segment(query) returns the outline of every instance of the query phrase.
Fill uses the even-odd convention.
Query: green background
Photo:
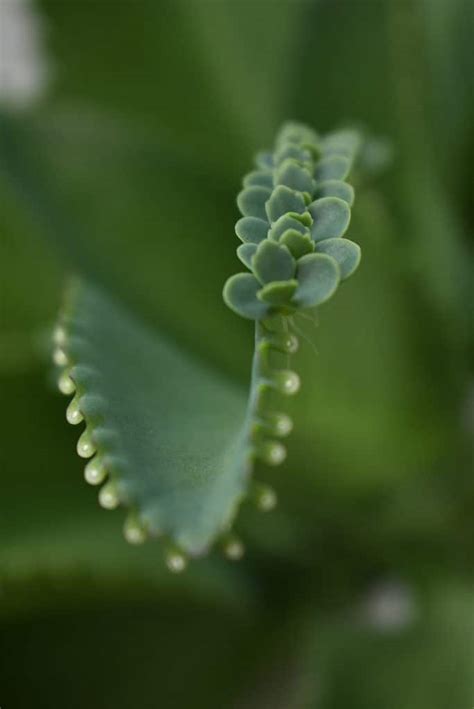
[[[2,709],[34,707],[154,707],[364,709],[463,709],[474,705],[474,533],[472,323],[474,113],[473,6],[469,0],[277,0],[41,1],[36,6],[47,25],[46,51],[54,66],[54,78],[44,98],[23,116],[39,136],[61,193],[83,234],[77,248],[44,240],[35,215],[18,203],[6,183],[1,183],[1,331],[0,348],[2,505],[0,519],[0,702]],[[249,377],[253,325],[234,316],[221,301],[222,284],[236,269],[235,196],[255,150],[270,145],[278,125],[289,117],[304,121],[324,132],[350,121],[389,141],[393,160],[385,171],[358,188],[349,237],[362,245],[363,262],[356,276],[320,312],[318,329],[306,331],[318,350],[304,344],[295,361],[304,386],[291,405],[295,424],[287,462],[276,471],[261,469],[258,477],[273,484],[281,500],[277,511],[265,517],[246,506],[236,526],[248,549],[244,561],[234,566],[215,552],[177,578],[165,571],[159,541],[131,549],[122,539],[123,512],[104,513],[82,480],[82,464],[73,451],[77,435],[64,421],[64,400],[55,392],[45,354],[48,333],[58,309],[69,264],[77,260],[137,316],[176,339],[183,348],[243,385]],[[383,610],[395,606],[393,623]]]

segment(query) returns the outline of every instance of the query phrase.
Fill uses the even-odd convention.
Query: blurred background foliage
[[[474,704],[473,466],[474,390],[472,371],[474,97],[472,47],[474,5],[468,0],[128,0],[79,2],[2,0],[2,78],[0,100],[22,125],[26,146],[47,162],[52,190],[71,216],[62,239],[44,239],[50,228],[20,202],[5,179],[1,184],[1,286],[0,382],[2,397],[0,584],[1,707],[250,707],[340,709],[462,709]],[[362,245],[364,259],[358,275],[320,312],[320,328],[307,331],[317,350],[305,345],[296,360],[304,386],[292,405],[296,426],[285,466],[258,474],[278,489],[280,508],[267,518],[246,507],[236,525],[248,548],[247,559],[235,566],[215,553],[176,579],[163,568],[159,541],[132,549],[121,539],[122,512],[104,514],[82,480],[82,464],[73,451],[77,434],[64,423],[64,402],[54,391],[44,353],[49,329],[59,306],[65,274],[78,264],[142,319],[174,337],[187,350],[246,386],[252,349],[252,326],[229,313],[221,299],[222,284],[235,269],[235,195],[254,151],[269,144],[278,125],[292,117],[325,131],[349,121],[389,140],[393,162],[384,173],[358,186],[350,237]],[[41,90],[14,94],[15,72],[24,78],[21,52],[39,29],[30,63],[47,67]],[[11,19],[21,4],[28,30],[7,42]]]

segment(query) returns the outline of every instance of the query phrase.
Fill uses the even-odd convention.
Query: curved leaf
[[[318,241],[331,238],[341,237],[345,232],[349,226],[351,213],[348,204],[344,201],[335,197],[324,197],[313,202],[308,208],[314,220],[311,230],[314,241]]]
[[[95,466],[105,469],[111,480],[102,488],[99,498],[106,508],[114,495],[134,510],[134,518],[144,534],[170,536],[184,552],[194,555],[203,553],[216,537],[228,527],[245,492],[249,469],[248,450],[242,436],[246,400],[239,390],[187,357],[172,344],[152,334],[100,291],[87,284],[78,282],[70,289],[63,317],[64,334],[62,346],[69,376],[76,388],[75,400],[88,425],[79,440],[78,452],[85,456],[96,450]]]
[[[290,252],[285,246],[281,246],[275,242],[268,239],[259,245],[252,262],[252,266],[255,274],[260,281],[265,284],[274,281],[285,281],[293,278],[295,270],[295,261]]]
[[[354,188],[349,184],[340,180],[328,180],[318,184],[314,194],[315,199],[326,197],[337,197],[347,202],[352,207],[354,200]]]
[[[239,209],[244,216],[253,217],[260,219],[266,219],[265,203],[269,198],[271,194],[271,190],[269,188],[258,186],[246,187],[237,197],[237,202]]]
[[[316,248],[317,252],[325,253],[334,258],[337,262],[339,266],[341,275],[341,280],[344,280],[354,273],[360,263],[361,257],[361,250],[358,244],[344,238],[334,238],[325,240],[317,243]]]
[[[317,181],[336,180],[344,180],[347,176],[350,170],[351,164],[351,160],[345,156],[339,155],[331,155],[330,157],[324,158],[317,164],[314,176]]]
[[[269,283],[260,290],[257,295],[261,300],[275,306],[286,305],[290,306],[292,297],[299,283],[294,279],[286,281],[274,281]]]
[[[322,303],[329,299],[336,290],[340,279],[340,274],[337,262],[331,257],[324,254],[309,254],[298,261],[297,277],[298,281],[298,288],[293,298],[293,302],[298,305],[304,307],[313,307]]]
[[[257,292],[262,286],[252,274],[244,273],[239,273],[230,277],[225,284],[223,292],[223,297],[226,304],[235,312],[245,318],[255,320],[262,319],[268,316],[269,312],[269,307],[257,299]]]
[[[254,243],[258,243],[266,238],[269,226],[267,221],[254,217],[248,216],[250,217],[244,217],[237,221],[235,228],[236,235],[244,242]]]
[[[245,266],[250,269],[252,268],[252,258],[257,250],[257,244],[251,243],[246,243],[240,245],[237,250],[238,257]]]
[[[280,185],[275,188],[266,204],[266,213],[270,222],[274,222],[280,217],[290,212],[301,213],[305,211],[305,203],[303,197],[300,193],[282,185]]]

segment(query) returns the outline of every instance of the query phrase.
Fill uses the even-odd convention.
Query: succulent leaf
[[[339,285],[340,277],[340,271],[336,260],[325,254],[309,254],[299,259],[297,273],[298,287],[294,296],[293,301],[296,305],[309,308],[319,305],[329,299],[334,293]]]
[[[341,280],[344,280],[354,273],[360,263],[361,255],[361,250],[359,245],[345,238],[335,238],[322,241],[316,244],[316,251],[320,253],[325,253],[334,258],[338,263],[340,270]]]
[[[314,193],[315,200],[324,197],[337,197],[347,202],[351,207],[354,201],[354,190],[352,186],[345,182],[340,180],[327,180],[318,184]]]
[[[262,284],[270,283],[274,281],[285,281],[290,279],[294,276],[295,268],[295,261],[290,252],[285,246],[282,246],[271,240],[267,239],[259,245],[252,261],[252,267],[255,275]]]
[[[258,243],[265,239],[268,233],[269,225],[267,221],[259,218],[248,216],[250,217],[244,217],[237,221],[235,228],[236,235],[245,243]]]
[[[315,171],[314,176],[317,181],[338,180],[344,180],[347,176],[350,170],[351,164],[351,160],[344,155],[333,155],[323,158],[317,165]]]
[[[295,278],[287,281],[274,281],[266,285],[257,293],[257,297],[264,302],[268,303],[273,306],[286,306],[291,309],[291,299],[297,288],[298,282]]]
[[[239,194],[237,198],[237,203],[242,215],[249,217],[253,217],[265,220],[266,216],[265,204],[272,194],[270,189],[262,186],[253,186],[244,189]]]
[[[256,252],[258,247],[257,244],[250,243],[246,243],[240,245],[237,250],[237,256],[245,266],[251,270],[252,266],[252,259]]]
[[[286,246],[295,259],[298,259],[308,253],[311,253],[314,249],[314,243],[309,233],[304,234],[294,229],[287,229],[281,237],[279,241],[280,244]]]
[[[314,220],[311,229],[312,239],[317,242],[326,239],[334,238],[343,236],[349,226],[351,213],[349,205],[345,201],[335,197],[323,197],[312,203],[308,208]]]
[[[224,300],[229,307],[235,312],[243,317],[254,320],[259,320],[268,317],[270,313],[270,308],[257,299],[257,293],[262,286],[252,274],[242,273],[233,275],[228,279],[224,287],[223,294]]]

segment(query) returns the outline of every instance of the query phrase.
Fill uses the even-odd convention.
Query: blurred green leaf
[[[71,287],[62,318],[65,335],[64,351],[68,362],[65,370],[76,385],[76,401],[87,422],[86,435],[90,437],[99,459],[111,479],[102,492],[116,487],[119,499],[136,512],[138,524],[153,535],[166,535],[172,538],[182,550],[193,555],[205,552],[213,541],[231,526],[239,503],[246,492],[250,461],[249,444],[244,433],[246,398],[240,389],[180,352],[176,347],[159,336],[149,332],[100,291],[85,283],[77,283]]]

